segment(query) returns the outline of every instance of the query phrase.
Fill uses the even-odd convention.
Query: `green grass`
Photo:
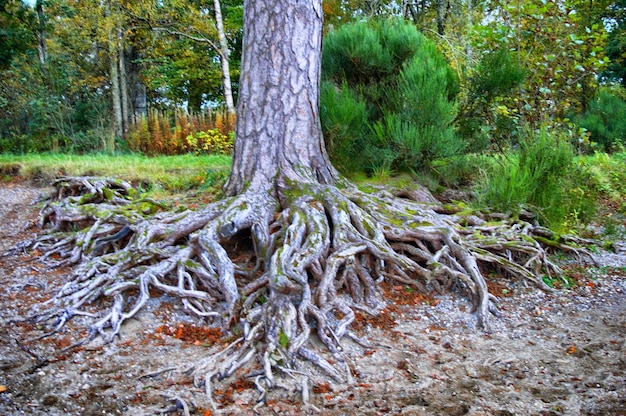
[[[6,181],[17,177],[21,179],[39,181],[47,183],[59,176],[100,176],[113,177],[156,190],[160,189],[167,192],[178,192],[196,189],[217,188],[225,181],[230,170],[231,160],[229,156],[214,155],[206,156],[196,156],[192,155],[148,157],[134,154],[114,155],[101,154],[91,155],[43,154],[19,155],[10,155],[0,154],[0,177]]]

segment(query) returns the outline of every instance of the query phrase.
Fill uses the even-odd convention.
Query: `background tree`
[[[73,2],[60,0],[45,3],[41,21],[35,8],[18,1],[5,1],[0,15],[7,24],[3,41],[0,83],[1,100],[0,149],[14,152],[47,150],[82,151],[100,151],[125,142],[121,138],[140,115],[147,115],[146,107],[176,109],[189,106],[194,112],[217,106],[225,102],[221,78],[220,58],[208,48],[188,39],[179,39],[163,33],[157,36],[145,27],[145,20],[137,20],[134,12],[140,11],[146,18],[163,13],[163,9],[150,8],[148,2],[130,2],[114,0],[103,2]],[[221,2],[225,36],[233,43],[231,59],[234,64],[233,76],[237,76],[240,50],[242,7],[240,0]],[[181,15],[177,17],[176,7],[165,11],[184,24],[212,28],[214,2],[179,1]],[[40,65],[40,28],[39,21],[45,22],[47,57],[45,68]],[[115,136],[121,139],[114,144]],[[218,33],[214,26],[211,33]]]
[[[141,52],[142,58],[147,70],[146,77],[154,91],[166,91],[167,99],[173,99],[177,102],[188,102],[190,110],[198,112],[207,101],[217,101],[225,103],[228,112],[234,113],[234,92],[232,78],[237,78],[240,52],[241,30],[241,1],[201,1],[172,0],[164,2],[152,2],[130,3],[126,8],[133,17],[137,32],[137,47]],[[149,48],[144,47],[142,40],[147,37],[153,40]]]
[[[22,54],[34,46],[34,33],[28,28],[34,26],[35,20],[32,10],[19,1],[11,0],[2,0],[0,3],[0,26],[2,29],[0,32],[0,68],[5,69],[9,66],[13,58]]]
[[[98,60],[98,50],[91,41],[83,36],[90,26],[72,25],[75,17],[73,9],[62,2],[52,2],[43,10],[46,14],[46,58],[45,67],[41,65],[41,55],[38,51],[37,34],[39,30],[39,18],[34,17],[34,10],[25,13],[25,30],[29,30],[33,41],[23,53],[14,55],[10,66],[3,70],[0,80],[2,96],[6,104],[2,109],[6,123],[1,133],[4,148],[23,151],[54,150],[62,146],[79,151],[86,148],[101,148],[101,135],[105,120],[109,119],[107,106],[100,90],[104,74]]]
[[[483,51],[496,50],[502,47],[515,51],[519,63],[526,71],[525,83],[506,106],[508,112],[513,113],[524,121],[533,124],[549,121],[555,123],[562,119],[571,111],[582,111],[597,86],[596,77],[604,68],[608,60],[602,55],[607,35],[601,25],[584,19],[573,2],[544,1],[518,2],[502,4],[497,1],[491,1],[488,6],[486,23],[476,26],[474,46],[478,55]]]

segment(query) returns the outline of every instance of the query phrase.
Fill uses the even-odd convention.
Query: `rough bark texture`
[[[319,85],[320,79],[322,28],[322,15],[321,0],[311,1],[245,1],[243,61],[241,73],[235,150],[232,173],[227,188],[227,194],[234,195],[249,190],[274,192],[284,180],[332,183],[338,178],[328,159],[323,142],[319,118]]]
[[[340,178],[328,160],[321,135],[318,110],[322,17],[321,1],[275,0],[246,2],[244,54],[233,169],[227,188],[228,197],[196,211],[167,212],[155,201],[140,199],[127,183],[95,178],[60,178],[53,200],[42,210],[40,226],[49,230],[27,245],[43,251],[42,261],[55,265],[76,265],[73,275],[32,319],[48,330],[41,336],[49,336],[63,329],[68,321],[78,316],[90,320],[87,341],[99,336],[112,341],[125,321],[136,316],[156,292],[178,297],[186,310],[229,334],[231,343],[216,355],[209,356],[195,367],[195,380],[211,397],[214,384],[244,368],[264,400],[266,390],[282,384],[279,374],[299,381],[304,403],[308,402],[308,380],[313,370],[301,362],[309,361],[330,378],[349,383],[353,375],[342,355],[342,339],[346,337],[367,346],[350,328],[357,311],[376,315],[385,302],[379,283],[386,281],[424,291],[455,290],[466,295],[474,306],[478,323],[487,326],[489,314],[496,311],[483,274],[487,268],[502,275],[517,276],[545,287],[537,274],[560,272],[548,259],[542,244],[568,249],[547,230],[524,221],[491,217],[480,218],[447,208],[413,192],[403,192],[401,197],[380,189],[360,190]]]

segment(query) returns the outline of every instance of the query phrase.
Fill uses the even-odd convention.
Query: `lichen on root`
[[[300,360],[309,361],[337,381],[350,380],[350,369],[341,356],[341,340],[346,337],[365,344],[350,328],[357,310],[375,314],[386,304],[379,284],[386,280],[422,291],[450,291],[453,287],[465,294],[472,303],[479,324],[487,328],[490,313],[496,313],[494,296],[489,293],[484,275],[487,269],[520,277],[547,289],[539,273],[560,273],[558,267],[549,261],[542,240],[552,237],[548,230],[520,220],[489,221],[475,216],[463,216],[439,205],[398,197],[386,191],[365,192],[347,184],[340,187],[315,183],[291,183],[274,192],[247,191],[195,210],[169,211],[155,201],[142,199],[124,182],[93,178],[64,178],[55,183],[57,191],[41,212],[42,233],[29,245],[42,251],[42,261],[52,265],[74,265],[70,278],[32,320],[50,327],[43,336],[53,335],[77,314],[91,318],[89,334],[80,344],[100,336],[108,342],[118,335],[122,324],[142,310],[155,291],[168,294],[180,300],[188,312],[204,319],[232,336],[234,327],[242,328],[237,337],[219,353],[208,357],[193,368],[196,383],[203,384],[210,399],[213,382],[230,376],[246,365],[261,395],[278,384],[277,372],[298,378],[305,403],[308,397],[308,373],[299,367]],[[322,348],[335,357],[327,360]],[[553,242],[553,246],[569,248],[562,243]],[[100,313],[87,313],[95,307]]]

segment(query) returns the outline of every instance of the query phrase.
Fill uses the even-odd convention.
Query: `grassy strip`
[[[59,176],[103,176],[123,179],[153,189],[161,189],[165,191],[176,192],[220,186],[227,177],[230,170],[231,160],[229,156],[214,155],[206,156],[196,156],[192,155],[148,157],[135,154],[113,155],[101,154],[89,155],[45,154],[13,155],[0,154],[0,177],[4,180],[12,180],[17,177],[24,180],[40,181],[45,183]]]

